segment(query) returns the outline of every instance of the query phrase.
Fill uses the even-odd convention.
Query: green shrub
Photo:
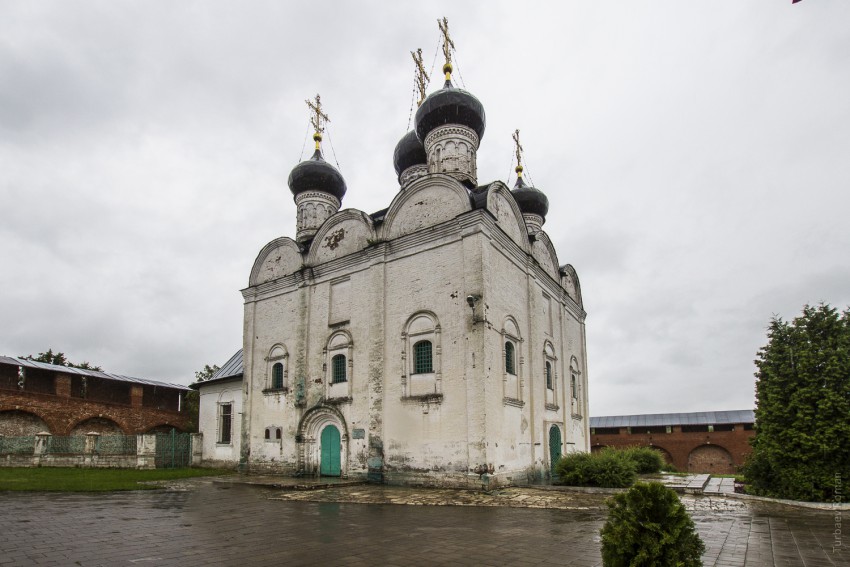
[[[575,486],[593,486],[611,488],[620,488],[627,487],[634,483],[637,474],[635,462],[627,456],[625,451],[610,449],[604,449],[598,453],[572,453],[561,458],[555,466],[555,472],[559,478],[559,484],[563,484]]]
[[[638,474],[651,474],[660,472],[665,463],[663,457],[657,450],[647,447],[629,447],[623,451],[628,458],[632,459],[635,463]]]
[[[697,533],[693,522],[675,492],[659,483],[638,483],[627,492],[615,495],[608,501],[609,517],[601,531],[603,566],[608,567],[676,566],[689,567],[698,567],[702,565],[700,557],[705,550],[705,546]]]

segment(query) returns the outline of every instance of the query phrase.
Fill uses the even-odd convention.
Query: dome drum
[[[301,243],[311,240],[325,221],[339,210],[341,203],[334,195],[321,191],[305,191],[297,194],[294,199],[296,204],[297,210],[296,241]]]
[[[486,119],[483,105],[475,96],[465,90],[454,88],[448,79],[443,89],[434,92],[425,99],[417,110],[415,118],[415,135],[424,143],[429,173],[447,173],[468,187],[475,187],[477,183],[477,151],[485,129]]]
[[[415,131],[410,131],[400,140],[395,149],[393,159],[394,166],[399,182],[402,187],[421,176],[427,174],[427,158],[425,149],[422,143],[417,137]]]
[[[433,129],[425,139],[425,147],[427,155],[427,165],[429,173],[446,173],[471,188],[477,186],[477,149],[479,145],[479,138],[474,130],[466,126],[458,124],[449,124]]]

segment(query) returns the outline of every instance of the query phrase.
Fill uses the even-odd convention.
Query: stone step
[[[685,492],[689,494],[702,494],[704,490],[710,479],[711,475],[709,474],[698,474],[693,477],[685,488]]]

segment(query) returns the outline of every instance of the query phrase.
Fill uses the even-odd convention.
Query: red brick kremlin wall
[[[130,435],[173,428],[183,431],[188,426],[189,416],[185,411],[178,411],[182,391],[178,389],[90,377],[83,383],[80,376],[40,370],[28,369],[24,389],[18,388],[18,366],[2,364],[0,368],[0,435],[12,436],[33,434],[45,430],[55,435],[83,434],[90,431]]]
[[[620,427],[618,433],[595,433],[591,430],[591,451],[597,451],[605,447],[649,446],[661,451],[667,461],[680,471],[721,474],[735,474],[751,452],[749,440],[755,433],[751,428],[752,424],[735,424],[732,431],[709,431],[683,432],[681,424],[670,426],[671,432],[657,432],[658,428],[653,428],[654,432],[650,433],[637,427],[630,428]]]

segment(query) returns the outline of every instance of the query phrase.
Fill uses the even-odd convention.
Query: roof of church
[[[58,372],[65,374],[72,374],[140,384],[147,385],[173,388],[183,390],[189,390],[187,386],[183,385],[121,375],[99,371],[57,365],[16,357],[0,356],[0,364],[6,364],[49,371]]]
[[[210,379],[205,382],[209,382],[228,379],[243,375],[243,349],[239,349]]]
[[[324,160],[321,150],[317,147],[313,155],[307,160],[302,161],[291,170],[288,180],[288,184],[293,195],[308,191],[320,191],[329,193],[341,201],[346,192],[346,184],[341,174],[335,167]]]
[[[410,131],[399,141],[395,148],[393,158],[394,167],[398,177],[407,169],[415,165],[427,165],[427,157],[425,149],[422,142],[417,137],[415,131]]]
[[[730,411],[700,412],[612,416],[590,417],[590,428],[659,426],[670,425],[705,425],[755,423],[754,410],[732,410]]]
[[[486,124],[485,112],[482,104],[474,95],[465,90],[454,87],[448,79],[443,88],[430,94],[422,103],[417,110],[415,116],[415,129],[417,137],[423,142],[427,136],[433,129],[446,124],[458,124],[466,126],[475,131],[480,141],[483,136]]]
[[[548,212],[549,204],[548,199],[544,193],[538,189],[526,184],[521,176],[519,176],[514,187],[511,191],[520,209],[524,213],[537,214],[545,219]]]

